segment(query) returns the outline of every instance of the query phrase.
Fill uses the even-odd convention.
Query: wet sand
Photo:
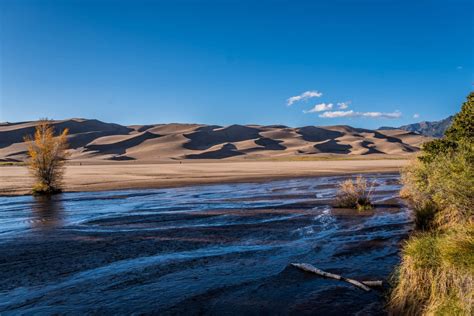
[[[399,244],[412,228],[410,213],[398,198],[398,175],[367,175],[378,183],[374,194],[375,210],[363,212],[331,208],[336,184],[346,177],[328,177],[282,180],[272,182],[208,185],[161,189],[68,193],[44,199],[28,196],[0,197],[0,314],[179,314],[194,315],[255,314],[384,315],[384,290],[365,292],[346,283],[307,274],[289,266],[290,262],[307,262],[327,271],[362,280],[386,279],[399,261]]]
[[[65,177],[65,192],[108,190],[142,188],[161,188],[200,184],[263,181],[299,177],[312,177],[316,176],[358,173],[387,172],[397,172],[409,161],[401,159],[381,159],[379,160],[333,160],[311,161],[248,161],[193,162],[185,161],[181,163],[152,163],[148,164],[128,163],[88,164],[80,165],[75,161],[67,167]],[[0,170],[0,195],[19,195],[28,193],[32,184],[32,180],[24,166],[2,166]]]

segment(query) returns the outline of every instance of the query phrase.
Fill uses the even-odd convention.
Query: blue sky
[[[124,124],[183,122],[193,122],[225,125],[237,123],[284,124],[292,126],[344,124],[372,128],[384,125],[396,126],[422,120],[438,120],[456,112],[466,96],[474,87],[474,0],[427,1],[382,0],[272,1],[107,1],[2,0],[0,4],[1,75],[0,88],[0,121],[21,121],[48,117],[58,119],[73,117],[83,117]]]

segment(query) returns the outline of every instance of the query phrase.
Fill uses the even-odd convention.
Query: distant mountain
[[[401,129],[406,131],[413,132],[426,136],[431,137],[442,137],[447,128],[451,125],[454,116],[449,116],[448,118],[438,121],[434,121],[430,122],[426,121],[421,122],[402,126],[398,127],[398,129]],[[384,126],[379,128],[379,130],[388,130],[397,129],[397,128]]]

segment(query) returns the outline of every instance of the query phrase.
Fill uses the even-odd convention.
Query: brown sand
[[[166,124],[123,126],[94,120],[78,119],[53,121],[57,132],[69,128],[69,144],[72,161],[132,161],[136,163],[151,162],[157,163],[189,160],[198,161],[208,159],[232,161],[324,155],[355,156],[371,156],[376,155],[405,156],[410,155],[419,150],[419,146],[430,138],[402,130],[372,130],[342,126],[308,126],[297,128],[283,126],[233,125],[224,127],[194,124]],[[36,122],[0,124],[0,162],[16,162],[25,160],[27,147],[23,140],[25,136],[33,134]]]
[[[398,172],[408,161],[401,159],[388,159],[372,160],[366,159],[364,160],[339,160],[305,161],[229,161],[204,162],[184,161],[180,163],[160,163],[140,164],[136,162],[124,163],[69,165],[66,170],[65,179],[65,191],[90,191],[141,188],[155,188],[202,184],[230,182],[243,182],[262,181],[298,177],[345,174],[381,172]],[[27,194],[31,188],[32,180],[25,166],[1,166],[0,171],[0,195],[14,195]]]

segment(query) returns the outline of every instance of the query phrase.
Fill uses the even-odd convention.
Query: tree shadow
[[[36,229],[43,231],[49,231],[63,226],[65,216],[63,202],[59,196],[50,196],[47,195],[43,196],[35,196],[35,200],[32,206],[32,213],[31,228]]]

